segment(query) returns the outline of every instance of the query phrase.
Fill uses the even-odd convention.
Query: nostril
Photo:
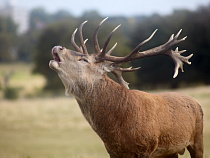
[[[61,46],[60,45],[59,50],[63,50],[65,48]]]

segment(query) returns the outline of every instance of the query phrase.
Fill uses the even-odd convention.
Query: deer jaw
[[[91,94],[94,87],[95,86],[104,79],[107,71],[110,71],[110,63],[106,62],[97,63],[94,55],[91,55],[87,56],[83,54],[80,54],[71,50],[65,48],[61,46],[56,46],[52,48],[52,53],[54,60],[51,60],[49,64],[50,68],[57,72],[60,78],[64,85],[65,89],[65,94],[67,95],[72,94],[76,97],[80,97],[80,95],[86,95]]]

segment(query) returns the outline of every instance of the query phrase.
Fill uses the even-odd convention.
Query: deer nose
[[[58,49],[61,50],[65,49],[66,48],[62,46],[58,46]]]

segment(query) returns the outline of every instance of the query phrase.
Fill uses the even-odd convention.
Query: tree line
[[[184,64],[185,73],[180,73],[176,79],[172,79],[174,66],[172,60],[165,56],[158,56],[137,60],[130,63],[133,67],[143,67],[136,72],[124,74],[124,78],[131,83],[131,87],[140,88],[176,88],[181,86],[185,86],[197,84],[210,84],[210,75],[209,71],[210,67],[210,5],[208,6],[199,7],[196,11],[182,10],[175,10],[171,15],[162,16],[155,14],[151,16],[119,17],[111,17],[102,26],[99,33],[99,43],[101,48],[109,34],[118,24],[122,24],[121,28],[114,34],[109,46],[110,49],[117,41],[118,44],[112,55],[120,56],[124,56],[130,52],[141,42],[150,36],[150,35],[156,28],[158,31],[151,41],[146,44],[142,47],[142,50],[149,49],[160,45],[166,42],[172,34],[176,34],[181,29],[183,29],[181,37],[187,36],[188,38],[183,42],[178,45],[179,50],[185,49],[188,51],[182,55],[186,56],[192,53],[195,55],[191,58],[192,65]],[[96,11],[85,12],[81,17],[76,17],[65,11],[60,11],[54,14],[48,14],[43,8],[37,8],[32,10],[30,16],[30,30],[24,35],[17,37],[15,33],[17,26],[13,23],[11,19],[0,17],[0,42],[0,53],[0,62],[16,60],[35,63],[34,73],[41,73],[46,77],[47,81],[46,89],[54,89],[63,88],[63,86],[55,73],[49,69],[48,64],[52,58],[51,51],[52,47],[56,45],[61,45],[71,49],[73,49],[70,43],[70,37],[73,32],[83,21],[88,20],[88,24],[85,24],[83,32],[84,38],[88,38],[87,46],[89,53],[94,52],[92,39],[94,30],[99,22],[104,18]],[[8,52],[14,49],[16,51],[16,55],[12,57],[12,55],[7,57],[1,54],[13,54]],[[9,29],[4,29],[7,25]],[[78,37],[76,37],[76,42],[78,42]],[[4,23],[8,23],[5,27]],[[8,44],[1,44],[8,42]],[[8,36],[3,34],[8,34]]]

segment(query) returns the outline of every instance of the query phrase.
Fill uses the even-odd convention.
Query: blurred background
[[[186,56],[192,53],[195,55],[190,59],[192,65],[184,64],[184,73],[180,73],[176,79],[172,79],[174,66],[172,60],[164,56],[157,56],[134,61],[129,64],[135,67],[142,67],[136,72],[124,74],[125,80],[129,82],[131,88],[139,89],[153,92],[174,91],[179,91],[192,96],[198,100],[202,105],[205,115],[205,128],[204,132],[205,136],[205,157],[210,157],[210,45],[210,0],[184,0],[169,1],[161,0],[157,1],[153,0],[148,1],[132,0],[112,0],[114,1],[104,0],[99,1],[93,0],[84,1],[80,0],[73,1],[71,0],[38,0],[34,1],[22,0],[0,0],[0,158],[34,158],[96,157],[108,157],[102,143],[98,137],[89,127],[82,115],[75,100],[64,96],[64,88],[56,73],[49,68],[48,63],[52,59],[51,50],[53,46],[60,45],[73,49],[70,43],[70,37],[73,32],[83,21],[88,20],[84,27],[83,32],[84,38],[88,38],[87,46],[89,53],[93,52],[93,45],[92,41],[94,29],[101,20],[108,16],[109,18],[102,26],[99,32],[99,43],[101,48],[109,34],[118,24],[122,24],[112,38],[109,48],[111,48],[117,41],[118,45],[112,54],[116,56],[124,56],[130,52],[141,42],[149,36],[157,27],[158,31],[151,41],[143,46],[142,50],[150,49],[166,42],[172,34],[176,34],[180,29],[184,29],[179,38],[187,36],[186,40],[178,45],[180,50],[185,49],[188,51],[182,55]],[[190,155],[184,155],[185,158]],[[77,36],[76,40],[78,44]]]

